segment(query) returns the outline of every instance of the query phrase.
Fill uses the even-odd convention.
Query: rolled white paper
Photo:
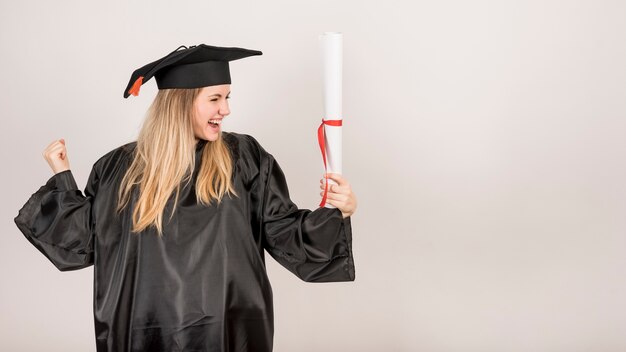
[[[319,36],[321,47],[323,63],[324,110],[323,120],[342,120],[342,33],[338,32],[325,32]],[[334,126],[324,125],[327,166],[327,173],[342,173],[342,126]],[[328,208],[336,208],[326,202],[324,206]],[[328,179],[329,185],[337,183],[332,180]]]

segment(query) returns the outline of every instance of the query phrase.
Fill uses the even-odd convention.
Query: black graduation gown
[[[264,249],[283,266],[305,282],[328,282],[351,281],[355,280],[350,217],[344,219],[337,208],[299,209],[290,199],[284,174],[275,159],[252,136],[230,132],[222,132],[234,160],[233,181],[240,198],[225,196],[219,206],[203,206],[196,202],[194,185],[204,140],[196,146],[197,165],[190,185],[183,188],[173,218],[167,223],[173,204],[173,196],[165,207],[163,237],[159,239],[153,227],[139,234],[130,234],[132,207],[127,207],[120,216],[114,212],[120,181],[129,165],[136,142],[129,143],[106,154],[94,164],[83,195],[78,188],[70,170],[55,174],[27,202],[14,220],[27,239],[61,271],[77,270],[94,264],[94,316],[97,351],[271,351],[273,343],[273,314],[272,289],[265,270]]]

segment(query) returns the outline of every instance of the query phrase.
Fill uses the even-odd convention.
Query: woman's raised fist
[[[43,152],[43,156],[46,160],[52,169],[55,174],[60,172],[65,171],[70,169],[68,157],[64,139],[63,139],[53,141]]]

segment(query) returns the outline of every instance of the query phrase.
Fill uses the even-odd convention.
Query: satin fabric
[[[350,216],[344,219],[338,208],[299,209],[291,200],[284,174],[275,159],[252,136],[230,132],[221,132],[234,161],[233,182],[239,198],[225,196],[220,205],[204,206],[196,202],[194,185],[205,141],[201,140],[196,147],[196,166],[192,181],[181,190],[173,218],[168,221],[173,205],[173,196],[165,208],[163,235],[160,239],[152,227],[136,235],[130,232],[132,205],[119,214],[115,214],[116,199],[121,179],[130,164],[136,141],[112,150],[94,164],[83,193],[78,188],[70,170],[54,174],[23,206],[15,220],[23,235],[61,271],[75,270],[94,265],[94,319],[97,351],[262,351],[272,351],[274,327],[272,288],[265,269],[264,250],[300,279],[309,282],[355,281]]]

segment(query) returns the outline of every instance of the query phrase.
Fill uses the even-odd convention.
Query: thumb
[[[64,139],[60,139],[60,141],[64,146],[65,144],[65,140]]]

